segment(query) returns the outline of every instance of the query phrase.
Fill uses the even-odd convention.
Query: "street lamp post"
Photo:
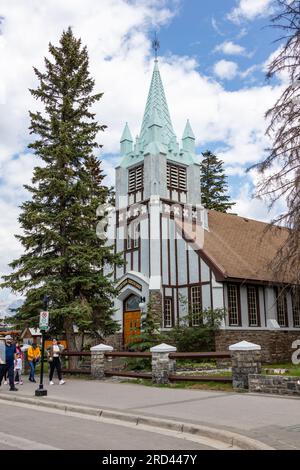
[[[40,327],[42,334],[42,343],[41,360],[40,381],[39,388],[35,390],[35,396],[47,396],[47,391],[48,390],[44,389],[43,383],[44,367],[44,360],[45,340],[45,329]],[[43,305],[44,311],[47,312],[48,310],[49,297],[50,296],[46,295],[44,296]]]

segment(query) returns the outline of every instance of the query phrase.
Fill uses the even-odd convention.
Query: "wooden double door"
[[[141,312],[138,306],[140,302],[140,298],[134,295],[130,295],[124,303],[123,324],[124,343],[125,347],[129,344],[138,341],[141,329]]]

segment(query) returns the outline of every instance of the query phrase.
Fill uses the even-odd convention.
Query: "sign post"
[[[42,343],[41,360],[40,381],[39,387],[35,392],[35,396],[47,396],[47,391],[48,390],[44,389],[43,383],[44,365],[44,361],[45,339],[45,332],[48,328],[49,324],[49,313],[47,309],[48,305],[48,296],[45,296],[44,301],[44,306],[45,310],[41,312],[40,313],[39,326],[40,330],[42,333]]]

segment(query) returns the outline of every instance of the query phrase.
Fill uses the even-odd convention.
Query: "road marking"
[[[20,450],[60,450],[59,448],[51,446],[50,445],[30,440],[17,436],[1,432],[0,433],[0,443],[6,445],[10,447],[16,448]]]

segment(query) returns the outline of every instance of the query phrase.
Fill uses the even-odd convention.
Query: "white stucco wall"
[[[207,264],[201,259],[201,282],[209,282],[210,280],[210,270]]]
[[[186,246],[186,242],[181,238],[177,238],[177,249],[178,255],[177,253],[178,271],[178,284],[186,284],[187,282],[187,265]]]
[[[194,250],[189,250],[189,261],[190,279],[190,283],[194,283],[199,282],[199,273],[198,256],[195,252]]]

